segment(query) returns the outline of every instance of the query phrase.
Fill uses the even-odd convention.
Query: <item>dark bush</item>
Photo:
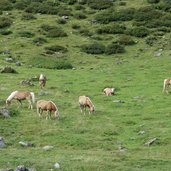
[[[113,6],[113,4],[111,0],[88,0],[88,2],[87,2],[90,7],[90,8],[99,10],[104,9],[105,9],[109,8]]]
[[[57,22],[59,24],[66,24],[67,22],[67,20],[62,18],[60,19],[58,19]]]
[[[49,54],[53,54],[58,52],[65,53],[68,51],[67,48],[64,47],[59,45],[53,45],[51,46],[45,47],[46,53]]]
[[[77,1],[78,0],[68,0],[68,5],[74,5]]]
[[[47,24],[43,24],[40,26],[42,30],[43,29],[45,31],[47,31],[51,29],[55,29],[56,27],[55,26],[51,26]]]
[[[111,34],[123,34],[126,29],[126,27],[122,25],[117,24],[113,24],[113,25],[104,26],[100,28],[99,28],[96,30],[97,34],[104,34],[102,33]]]
[[[32,14],[28,13],[24,13],[21,18],[23,20],[32,20],[37,18]]]
[[[12,31],[10,30],[0,30],[0,34],[3,35],[7,35],[12,34]]]
[[[97,43],[91,43],[93,44],[82,45],[81,48],[82,51],[89,54],[103,54],[105,51],[105,46],[103,44]]]
[[[108,55],[120,53],[124,53],[125,51],[124,47],[121,45],[116,43],[112,43],[112,44],[107,45],[105,51],[106,54]]]
[[[78,4],[76,5],[75,6],[75,10],[84,10],[86,8],[83,6]]]
[[[72,16],[72,9],[71,8],[67,8],[63,6],[60,6],[58,9],[58,15],[61,16]]]
[[[119,44],[124,45],[134,45],[135,43],[135,41],[131,38],[133,37],[126,35],[124,35],[120,37],[117,41]]]
[[[88,0],[78,0],[78,3],[82,5],[85,5],[86,4]]]
[[[87,17],[84,13],[78,12],[80,13],[75,13],[74,16],[76,19],[86,19]]]
[[[86,28],[82,28],[84,29],[80,29],[80,31],[79,31],[82,36],[92,36],[92,32],[90,32],[90,30]]]
[[[5,28],[11,26],[12,22],[12,20],[10,18],[6,17],[0,17],[0,29]]]
[[[147,0],[148,3],[159,3],[161,1],[159,0]]]
[[[150,36],[145,39],[146,44],[150,45],[151,46],[157,41],[157,37],[155,36]]]
[[[107,24],[113,21],[114,12],[113,12],[109,10],[108,11],[104,11],[97,14],[95,16],[94,20],[99,23],[102,24]]]
[[[27,8],[28,4],[29,6],[29,1],[23,0],[19,0],[21,1],[17,1],[14,6],[16,9],[23,10],[26,8]]]
[[[38,45],[36,46],[41,46],[42,44],[47,43],[47,40],[45,38],[41,37],[38,37],[33,40],[33,44]]]
[[[58,27],[54,28],[49,30],[48,29],[47,36],[52,38],[61,37],[65,37],[68,35],[60,28],[56,28]]]
[[[65,60],[60,60],[56,62],[53,69],[60,69],[58,70],[63,69],[72,69],[73,67],[71,63],[69,61]]]
[[[13,6],[8,0],[0,0],[0,10],[4,11],[5,10],[12,10]]]
[[[31,32],[27,31],[22,31],[18,33],[21,37],[30,38],[34,37],[35,34]]]
[[[78,24],[73,24],[72,27],[74,29],[80,29],[82,27]]]
[[[149,30],[147,28],[143,27],[134,27],[136,28],[129,29],[125,32],[128,34],[136,37],[145,37],[149,34]]]
[[[158,10],[156,10],[152,7],[146,6],[148,7],[143,7],[137,10],[137,11],[134,16],[134,19],[137,21],[147,21],[160,18],[162,15],[162,13]]]

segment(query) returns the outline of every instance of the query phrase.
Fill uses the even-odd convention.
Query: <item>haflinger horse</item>
[[[59,120],[60,114],[57,107],[54,102],[50,101],[43,100],[39,100],[39,102],[38,100],[36,106],[37,108],[37,112],[40,118],[41,116],[43,112],[43,111],[47,111],[47,114],[46,119],[49,119],[47,118],[51,119],[51,112],[54,112],[55,118],[58,118]]]
[[[116,89],[112,88],[105,88],[103,91],[103,93],[107,96],[112,96],[110,95],[114,94],[114,90]]]
[[[27,100],[29,103],[29,107],[27,108],[32,109],[33,109],[33,105],[35,102],[35,96],[33,92],[18,91],[13,91],[15,92],[12,92],[8,98],[6,100],[6,105],[8,106],[10,105],[12,100],[14,99],[18,101],[16,102],[19,102],[20,107],[22,105],[22,101],[25,100]]]
[[[168,79],[164,79],[163,88],[163,92],[164,92],[168,93],[168,89],[171,84],[171,78],[166,78]]]
[[[85,96],[80,96],[79,98],[79,102],[81,113],[82,113],[84,109],[84,115],[87,107],[89,108],[89,114],[94,112],[95,110],[95,108],[89,97]]]
[[[47,80],[45,75],[41,74],[40,73],[39,80],[39,84],[42,90],[42,88],[44,88],[46,84],[46,80]]]

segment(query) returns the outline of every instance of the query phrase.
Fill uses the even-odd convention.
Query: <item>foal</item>
[[[112,88],[105,88],[103,91],[103,93],[107,96],[112,96],[110,95],[114,94],[114,90],[116,89]]]
[[[14,99],[18,101],[16,102],[19,102],[20,106],[22,105],[22,101],[25,100],[27,100],[29,103],[29,107],[27,108],[32,109],[33,107],[34,102],[35,104],[35,96],[33,92],[26,92],[22,91],[24,92],[19,91],[16,91],[12,92],[8,98],[6,100],[6,105],[8,106],[10,105],[12,100]]]
[[[166,78],[168,79],[164,79],[163,88],[163,92],[164,92],[168,93],[168,89],[171,84],[171,78]]]
[[[47,80],[45,75],[41,74],[40,75],[39,80],[39,84],[41,88],[41,89],[45,87],[46,83],[46,79]]]
[[[40,118],[41,116],[43,112],[43,111],[47,111],[47,114],[46,119],[49,119],[47,118],[51,119],[51,112],[54,112],[55,118],[58,118],[58,120],[60,115],[58,110],[57,107],[54,102],[50,101],[43,100],[39,100],[39,102],[38,100],[36,106],[37,108],[37,112],[39,115]]]
[[[84,109],[84,115],[86,110],[87,106],[89,109],[89,114],[95,111],[95,110],[94,106],[89,97],[85,96],[80,96],[79,99],[79,103],[81,111],[81,113],[82,113]]]

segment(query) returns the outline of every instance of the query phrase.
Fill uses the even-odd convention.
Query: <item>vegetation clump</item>
[[[8,27],[10,27],[12,23],[12,20],[8,17],[0,17],[0,29]]]

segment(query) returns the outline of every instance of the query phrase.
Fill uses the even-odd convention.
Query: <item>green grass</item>
[[[16,112],[11,118],[4,118],[0,116],[0,134],[4,139],[7,147],[0,150],[0,168],[15,168],[19,165],[23,164],[27,167],[33,167],[40,171],[46,171],[52,168],[55,163],[59,163],[62,171],[92,171],[96,170],[103,171],[115,170],[120,171],[171,171],[170,136],[171,127],[170,120],[171,115],[170,106],[170,93],[166,94],[162,93],[163,83],[164,79],[170,77],[171,60],[170,51],[170,33],[166,33],[155,42],[154,46],[149,46],[145,43],[145,39],[133,37],[137,44],[132,46],[125,46],[126,52],[122,54],[108,55],[92,55],[81,52],[79,46],[95,41],[92,37],[81,36],[78,30],[71,29],[73,24],[79,24],[82,28],[86,28],[93,32],[93,36],[97,36],[103,39],[100,42],[106,45],[118,39],[119,35],[98,35],[94,33],[95,29],[101,26],[100,24],[92,25],[90,21],[94,18],[95,11],[85,6],[86,9],[87,19],[83,20],[77,20],[72,16],[66,21],[68,22],[60,27],[68,34],[68,37],[50,38],[43,34],[40,30],[41,24],[46,24],[58,26],[57,21],[60,16],[53,15],[33,14],[37,19],[25,21],[20,20],[24,11],[12,10],[9,15],[13,18],[14,22],[10,28],[12,34],[6,36],[0,35],[0,52],[9,49],[12,53],[9,55],[0,54],[0,68],[8,65],[17,70],[18,74],[4,74],[0,73],[0,107],[4,107],[6,98],[15,90],[34,91],[37,100],[43,99],[52,100],[57,104],[61,117],[59,121],[54,119],[50,120],[46,120],[43,114],[43,118],[39,118],[36,112],[36,107],[32,110],[27,109],[28,106],[27,101],[23,101],[23,106],[18,109],[14,100],[10,108]],[[79,109],[78,98],[81,95],[86,95],[90,97],[95,106],[95,114],[89,115],[87,110],[86,115],[81,114]],[[21,86],[20,81],[39,75],[41,72],[47,76],[47,84],[43,92],[40,88],[38,82],[34,81],[34,86],[29,87]],[[42,65],[53,66],[58,60],[65,60],[70,62],[75,69],[61,70],[38,68],[37,65]],[[45,54],[45,47],[54,45],[55,44],[68,48],[68,52],[63,54],[59,53],[52,55]],[[126,1],[126,6],[115,6],[121,9],[125,9],[130,7],[137,8],[148,5],[146,1]],[[103,87],[116,87],[116,95],[107,97],[102,93]],[[34,45],[33,40],[37,37],[43,37],[48,41],[41,46]],[[15,63],[8,63],[4,59],[10,56],[22,62],[23,66],[16,66]],[[36,35],[32,38],[26,38],[20,37],[18,33],[24,31],[29,31]],[[26,141],[34,143],[34,147],[21,147],[19,141]],[[147,141],[156,137],[156,142],[149,147],[145,145]],[[42,150],[45,145],[52,145],[54,148],[48,151]],[[161,57],[155,57],[155,52],[163,48]],[[120,151],[118,147],[124,147],[128,150],[124,152]],[[114,103],[113,100],[122,100],[126,103]],[[124,22],[127,26],[132,27],[132,22]],[[141,136],[140,131],[146,132]],[[121,64],[116,63],[121,60]],[[154,33],[152,29],[151,34]]]

